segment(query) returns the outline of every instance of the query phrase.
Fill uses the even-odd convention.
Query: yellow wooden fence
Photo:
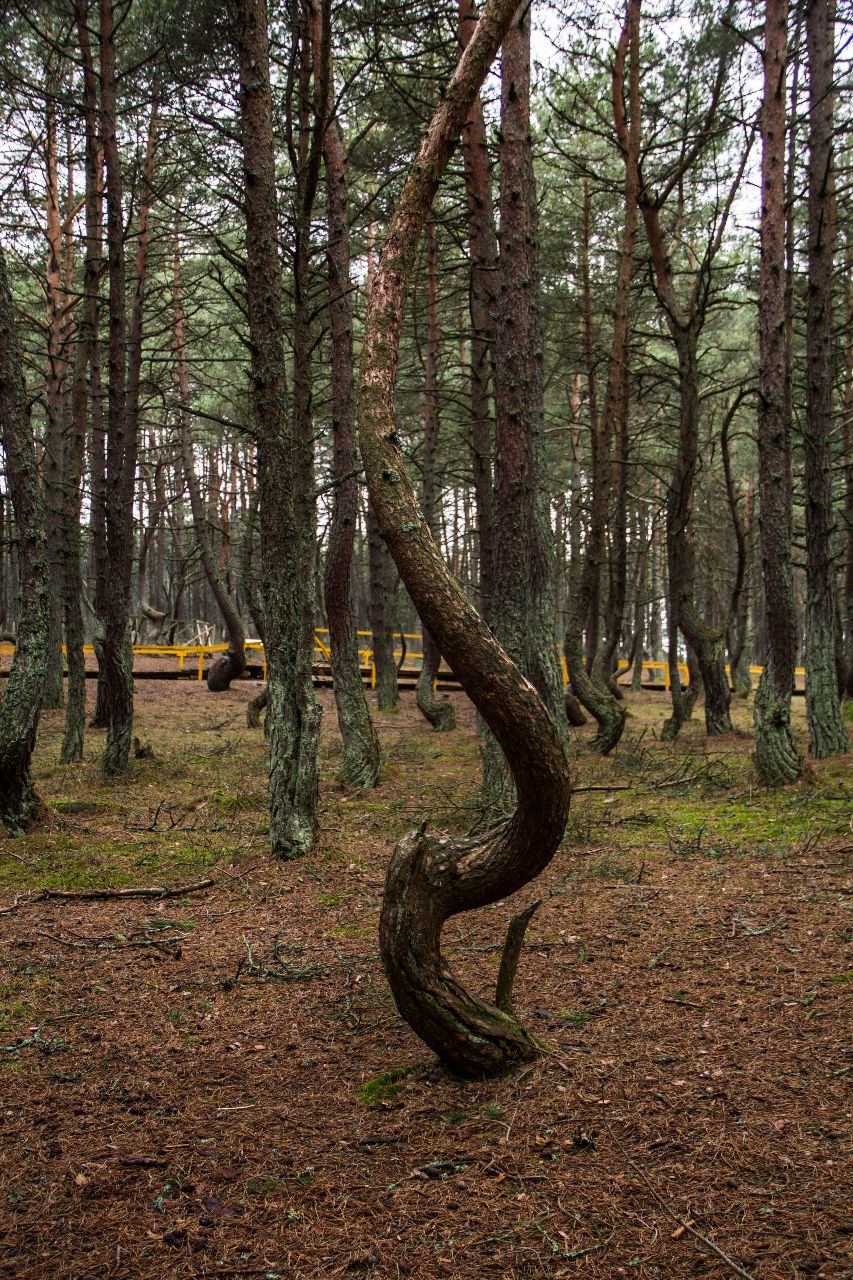
[[[197,680],[203,681],[205,662],[208,657],[225,652],[228,647],[225,643],[212,645],[171,645],[141,644],[132,646],[134,654],[143,657],[177,659],[179,672],[183,672],[188,661],[196,663]],[[666,690],[670,689],[670,668],[667,662],[650,660],[642,663],[643,685],[662,684]],[[358,631],[357,636],[360,642],[358,650],[360,666],[369,670],[372,689],[376,683],[376,673],[371,644],[362,642],[373,640],[371,631]],[[419,669],[423,659],[423,638],[421,633],[404,633],[406,644],[406,662],[411,662],[415,670]],[[331,661],[328,629],[316,629],[315,634],[314,665],[329,665]],[[266,661],[261,640],[247,640],[246,645],[247,654],[257,653],[263,661],[263,674],[266,679]],[[568,683],[567,669],[561,646],[557,645],[564,685]],[[0,644],[0,657],[14,654],[14,645],[10,643]],[[686,685],[689,678],[686,664],[679,664],[678,669],[681,682]],[[795,673],[799,688],[805,677],[805,669],[797,666]],[[759,677],[764,667],[755,665],[748,668],[753,679]],[[630,664],[624,659],[619,662],[617,677],[628,670]],[[450,669],[443,661],[440,668],[440,676],[453,678]],[[399,644],[394,651],[394,659],[398,661],[404,652]],[[92,645],[85,645],[84,654],[91,655],[94,651]]]

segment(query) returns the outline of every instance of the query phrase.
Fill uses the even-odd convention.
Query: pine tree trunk
[[[561,736],[533,687],[517,670],[451,576],[419,510],[395,433],[395,385],[402,315],[417,242],[469,108],[513,16],[514,0],[493,0],[485,8],[473,38],[437,108],[393,214],[370,296],[359,385],[360,442],[374,507],[402,577],[418,611],[468,693],[486,719],[510,762],[519,802],[514,816],[476,839],[457,842],[447,836],[426,836],[425,827],[400,841],[389,864],[380,927],[380,944],[384,966],[399,1010],[413,1028],[452,1068],[471,1077],[499,1071],[539,1053],[538,1043],[510,1011],[508,984],[501,983],[501,1008],[470,995],[455,978],[440,952],[440,934],[445,920],[458,912],[483,906],[521,888],[549,862],[563,834],[568,812],[569,775]],[[510,949],[517,956],[518,936]]]
[[[787,785],[799,779],[802,766],[791,735],[790,714],[796,652],[796,617],[791,556],[792,476],[790,433],[790,356],[787,339],[785,282],[785,137],[786,115],[785,70],[787,58],[788,0],[766,0],[764,95],[762,118],[762,196],[759,328],[760,347],[758,437],[760,536],[764,589],[767,656],[754,701],[755,761],[759,779],[767,786]]]
[[[101,664],[108,733],[101,765],[107,775],[122,772],[128,768],[133,716],[132,655],[128,631],[131,562],[133,553],[132,520],[135,478],[136,440],[132,438],[128,418],[127,356],[127,328],[125,306],[124,216],[121,166],[117,139],[116,70],[112,0],[100,0],[100,122],[106,177],[106,231],[109,277],[108,421],[106,447],[106,550],[108,566],[103,604],[103,649]]]
[[[67,707],[60,759],[63,764],[82,760],[85,727],[86,670],[83,646],[85,637],[82,610],[83,587],[81,565],[80,510],[81,485],[89,401],[87,378],[95,354],[98,337],[100,262],[102,251],[102,211],[103,185],[97,126],[97,88],[87,24],[86,0],[75,0],[75,17],[83,67],[83,102],[86,134],[85,149],[85,213],[86,241],[82,298],[73,376],[71,416],[65,443],[65,469],[63,569],[64,613],[68,677]]]
[[[345,751],[339,777],[344,786],[367,788],[376,786],[381,760],[380,742],[370,715],[362,681],[356,629],[352,605],[352,567],[358,510],[357,445],[355,434],[355,416],[347,170],[342,131],[338,119],[330,118],[323,137],[329,229],[328,276],[331,348],[333,475],[336,481],[324,578],[324,595],[328,622],[335,703]],[[315,67],[324,53],[319,13],[314,13],[312,27]],[[335,95],[330,54],[326,71],[330,115],[334,107]]]
[[[806,411],[804,427],[806,542],[807,559],[805,625],[806,704],[813,756],[824,757],[846,752],[849,745],[841,714],[836,657],[838,630],[838,604],[832,546],[835,528],[832,494],[831,445],[833,366],[833,315],[832,276],[836,221],[833,160],[834,94],[833,86],[835,0],[806,0],[806,29],[809,78],[808,213],[808,293],[806,339]]]
[[[848,699],[853,699],[853,233],[848,243],[845,277],[846,298],[845,305],[845,336],[844,383],[842,405],[842,444],[845,461],[844,468],[844,513],[845,543],[844,601],[843,605],[845,670],[844,693]]]
[[[212,663],[207,675],[207,688],[214,693],[228,690],[232,681],[240,677],[246,669],[244,628],[235,603],[230,594],[217,565],[211,543],[209,525],[195,469],[193,439],[189,412],[190,404],[190,386],[186,358],[179,230],[176,222],[172,277],[175,349],[174,379],[179,397],[179,440],[184,479],[190,501],[195,537],[206,579],[223,620],[228,637],[228,651]]]
[[[698,460],[698,432],[699,412],[697,348],[700,324],[694,319],[685,326],[671,325],[679,359],[679,381],[680,415],[678,450],[667,503],[667,545],[670,598],[675,611],[675,620],[688,645],[694,652],[704,688],[706,731],[710,737],[731,731],[729,682],[725,670],[725,629],[712,628],[699,617],[695,603],[695,561],[691,523],[695,477]],[[673,701],[680,694],[680,686],[672,680]],[[679,714],[673,714],[673,729],[679,717],[686,718],[683,707]],[[689,691],[691,712],[696,699],[695,692]]]
[[[240,116],[245,183],[247,290],[252,363],[252,402],[257,444],[263,621],[268,673],[269,789],[269,839],[272,850],[286,859],[301,856],[312,847],[316,830],[320,712],[313,690],[311,663],[313,651],[313,471],[310,448],[304,436],[306,405],[310,411],[310,367],[306,372],[305,311],[305,277],[295,280],[297,313],[295,317],[294,422],[287,422],[282,303],[282,270],[278,247],[279,234],[266,5],[260,0],[234,0],[234,34],[240,73]],[[304,273],[307,244],[298,245],[294,274]],[[303,209],[299,210],[299,226],[304,231]]]
[[[377,705],[379,712],[395,711],[398,705],[399,693],[396,662],[394,656],[394,632],[391,612],[395,571],[393,562],[381,534],[379,524],[371,504],[368,500],[367,521],[369,582],[369,612]]]
[[[602,579],[606,556],[606,541],[611,485],[609,415],[598,412],[593,339],[592,296],[589,266],[590,218],[591,206],[588,183],[584,182],[583,229],[579,255],[584,314],[584,342],[587,376],[591,466],[591,500],[586,552],[579,590],[568,609],[569,620],[564,641],[564,651],[572,692],[579,703],[598,723],[598,731],[590,742],[594,750],[605,756],[614,749],[622,735],[627,713],[608,688],[602,665],[600,626],[602,612]],[[614,411],[622,386],[614,399],[611,395],[610,412]],[[623,322],[627,338],[627,317],[617,316],[620,328]],[[614,351],[614,360],[625,357],[625,350]],[[586,623],[586,654],[583,645],[584,619]]]
[[[544,700],[564,743],[568,740],[563,684],[555,648],[552,541],[543,458],[542,342],[540,332],[537,222],[530,128],[530,9],[522,6],[504,38],[501,67],[500,231],[499,287],[495,346],[493,357],[496,392],[495,527],[494,585],[491,624],[495,634]],[[505,767],[495,740],[487,736],[484,743],[483,801],[490,808],[506,796]]]
[[[437,251],[435,222],[431,219],[426,229],[428,291],[427,310],[427,342],[424,384],[422,487],[422,512],[433,538],[438,542],[438,522],[436,508],[436,455],[439,427],[437,399],[438,385]],[[423,716],[436,731],[450,731],[456,727],[455,713],[447,695],[438,698],[434,686],[441,660],[439,649],[427,628],[423,627],[423,652],[422,665],[416,686],[416,703]]]
[[[44,501],[39,479],[25,383],[5,259],[0,245],[0,429],[6,462],[6,475],[17,531],[21,603],[14,658],[0,705],[0,821],[11,834],[21,833],[39,806],[30,775],[30,763],[35,743],[48,655],[48,602],[49,586]]]
[[[494,423],[489,394],[492,383],[492,351],[495,334],[494,317],[498,252],[486,132],[481,99],[478,93],[471,108],[462,133],[470,272],[469,296],[471,327],[470,362],[471,451],[477,527],[479,611],[486,620],[490,621],[494,568],[494,502],[492,457],[494,448]],[[474,0],[459,0],[459,29],[462,49],[468,46],[476,21]]]
[[[47,356],[45,372],[46,425],[43,460],[43,479],[50,582],[48,636],[48,659],[42,701],[42,709],[58,709],[64,706],[63,663],[62,647],[63,615],[62,549],[63,545],[63,489],[64,479],[63,422],[66,410],[68,369],[63,332],[62,315],[66,303],[62,286],[62,234],[58,179],[56,101],[59,84],[54,60],[56,53],[50,50],[45,70],[46,90],[45,152],[47,261],[46,266],[46,314]]]

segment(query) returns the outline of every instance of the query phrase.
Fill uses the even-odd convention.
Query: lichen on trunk
[[[0,434],[6,461],[6,474],[17,530],[20,573],[21,607],[13,661],[0,704],[0,821],[12,835],[22,831],[37,810],[37,800],[30,776],[30,762],[35,743],[48,656],[48,564],[44,501],[39,478],[28,402],[5,259],[0,245]]]

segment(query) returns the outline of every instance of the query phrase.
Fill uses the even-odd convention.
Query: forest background
[[[15,1220],[1,1259],[9,1275],[415,1274],[600,1275],[847,1276],[851,1225],[838,1165],[849,1060],[849,701],[853,671],[853,225],[850,204],[850,15],[828,1],[541,7],[366,4],[53,0],[2,6],[0,213],[0,598],[4,683],[0,712],[0,877],[14,897],[0,909],[5,1161],[0,1190]],[[141,679],[216,634],[206,682]],[[522,905],[506,924],[499,902],[518,893]]]

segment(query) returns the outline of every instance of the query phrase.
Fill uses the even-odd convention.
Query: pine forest
[[[853,1270],[851,1199],[853,1007],[853,8],[844,0],[172,0],[0,0],[0,1209],[0,1276],[47,1280],[500,1278],[848,1280]]]

